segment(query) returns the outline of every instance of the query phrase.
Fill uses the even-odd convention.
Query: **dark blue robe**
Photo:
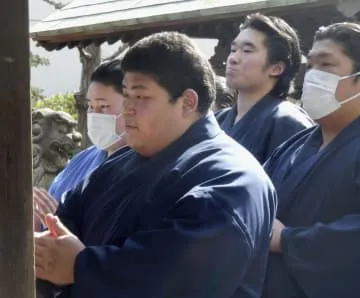
[[[262,164],[268,159],[277,147],[301,130],[308,128],[314,125],[313,121],[310,118],[301,108],[287,101],[283,101],[279,99],[270,96],[266,96],[252,107],[234,126],[234,121],[237,114],[237,104],[231,108],[217,113],[217,118],[223,130],[230,136],[250,151],[258,160]]]
[[[242,147],[230,138],[220,128],[211,113],[198,121],[179,139],[154,157],[146,159],[132,150],[111,158],[96,170],[84,184],[68,194],[64,205],[59,206],[58,215],[63,221],[80,239],[88,247],[77,256],[75,268],[75,283],[63,297],[90,298],[94,297],[119,298],[208,298],[259,297],[263,283],[272,224],[275,217],[276,197],[272,183],[259,163]]]
[[[283,145],[264,166],[269,174],[278,192],[279,202],[277,217],[286,227],[282,234],[282,254],[270,253],[267,275],[263,297],[278,298],[337,298],[342,297],[351,298],[360,297],[360,133],[360,117],[342,131],[334,140],[321,150],[322,138],[320,128],[312,128],[300,133]]]

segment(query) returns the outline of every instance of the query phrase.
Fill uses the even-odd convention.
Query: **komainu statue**
[[[67,113],[54,111],[45,107],[44,109],[36,109],[32,111],[32,130],[33,164],[33,185],[47,189],[55,177],[67,164],[73,154],[80,150],[80,145],[82,137],[80,133],[76,131],[76,121]]]

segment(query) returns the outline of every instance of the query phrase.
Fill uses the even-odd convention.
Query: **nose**
[[[240,60],[239,53],[235,52],[231,52],[228,57],[227,60],[227,64],[230,65],[235,65],[239,63],[239,58]]]
[[[95,106],[92,111],[92,112],[97,113],[102,113],[102,111],[101,106]]]
[[[125,97],[123,101],[123,114],[126,115],[134,115],[136,110],[135,104],[136,100],[132,100],[128,97]]]

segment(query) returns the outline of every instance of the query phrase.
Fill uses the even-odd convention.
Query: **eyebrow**
[[[336,57],[332,54],[327,52],[323,52],[313,53],[310,52],[307,57],[309,59],[307,60],[312,59],[318,58],[316,59],[323,58],[332,58]]]
[[[98,101],[107,101],[107,99],[103,98],[96,98],[93,100]],[[87,98],[87,101],[90,102],[91,100]]]
[[[256,48],[256,46],[251,42],[250,41],[240,42],[239,43],[235,41],[234,40],[231,44],[231,46],[238,46],[247,47]]]
[[[141,85],[135,85],[131,87],[131,90],[147,90],[147,88],[145,86]],[[126,85],[123,84],[123,89],[127,89]]]

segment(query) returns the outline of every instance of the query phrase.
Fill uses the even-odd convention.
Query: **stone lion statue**
[[[47,189],[56,175],[66,166],[71,156],[80,150],[82,136],[76,129],[76,121],[67,113],[54,111],[47,108],[37,109],[32,111],[32,136],[33,158],[33,185]]]

